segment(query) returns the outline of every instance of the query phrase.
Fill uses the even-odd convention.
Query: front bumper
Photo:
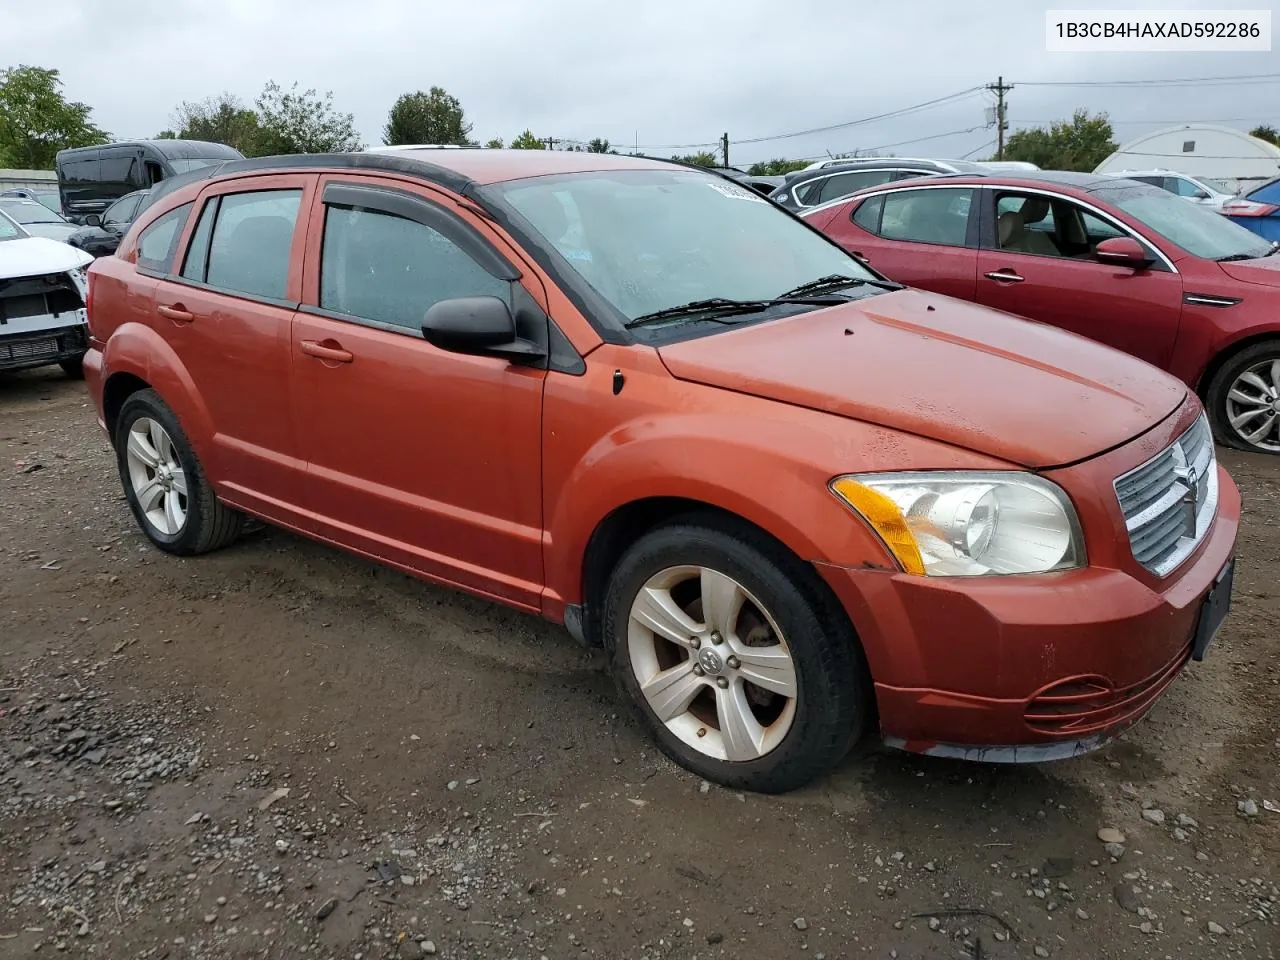
[[[1197,551],[1163,582],[1111,563],[1059,574],[1025,577],[946,579],[818,564],[818,569],[849,612],[871,664],[882,732],[888,744],[917,752],[999,762],[1055,759],[1094,749],[1140,719],[1187,665],[1202,602],[1234,553],[1240,513],[1240,492],[1222,468],[1217,517]]]
[[[87,327],[83,322],[69,326],[62,326],[42,331],[28,331],[7,335],[0,332],[0,370],[15,370],[42,366],[82,358],[88,347],[88,336]]]

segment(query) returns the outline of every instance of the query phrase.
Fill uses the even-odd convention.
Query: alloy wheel
[[[164,536],[177,536],[186,524],[188,491],[186,474],[171,438],[163,426],[155,420],[144,416],[134,421],[129,430],[126,449],[126,462],[132,489],[147,523]]]
[[[1280,359],[1267,359],[1249,367],[1239,374],[1229,389],[1226,399],[1226,415],[1231,426],[1242,440],[1259,450],[1280,454]]]
[[[702,566],[689,565],[666,568],[650,577],[635,596],[628,618],[628,647],[630,664],[643,697],[657,718],[686,745],[711,758],[733,762],[755,761],[781,744],[794,723],[799,690],[795,665],[787,641],[771,614],[743,585],[722,572]]]

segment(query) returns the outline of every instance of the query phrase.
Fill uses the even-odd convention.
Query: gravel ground
[[[1091,756],[1041,767],[987,767],[870,750],[811,788],[779,798],[740,794],[702,783],[660,757],[620,707],[600,656],[536,620],[414,581],[276,530],[264,530],[217,554],[186,562],[157,553],[134,527],[83,389],[54,371],[0,377],[0,923],[0,959],[64,952],[103,958],[721,958],[1275,958],[1280,956],[1280,586],[1280,463],[1223,454],[1247,499],[1233,614],[1206,662],[1193,666],[1131,734]]]

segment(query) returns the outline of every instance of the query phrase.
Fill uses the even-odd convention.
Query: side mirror
[[[513,362],[529,362],[545,359],[545,350],[537,344],[517,337],[515,320],[506,302],[496,297],[481,296],[448,299],[436,303],[426,311],[421,329],[425,340],[440,349],[457,353],[508,357]]]
[[[1192,195],[1194,199],[1199,201],[1206,200],[1210,198],[1210,194],[1201,190],[1196,190]]]
[[[103,224],[100,215],[96,214],[88,214],[84,219],[84,225],[92,227],[99,227]]]
[[[1140,243],[1130,236],[1108,238],[1096,246],[1094,256],[1100,262],[1120,266],[1128,266],[1136,270],[1145,268],[1152,263],[1152,259]]]

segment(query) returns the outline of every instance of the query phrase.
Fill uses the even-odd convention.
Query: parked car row
[[[1259,239],[1156,188],[1130,181],[1023,171],[891,180],[796,216],[729,176],[639,157],[479,149],[303,156],[230,162],[156,185],[113,254],[89,266],[87,380],[136,523],[160,550],[191,556],[231,544],[252,515],[422,577],[544,616],[605,653],[618,680],[666,754],[699,775],[737,788],[791,790],[830,769],[865,732],[913,752],[1000,762],[1051,760],[1096,748],[1140,719],[1190,662],[1204,658],[1229,610],[1241,498],[1217,460],[1206,410],[1229,441],[1266,449],[1264,398],[1275,383],[1273,263]]]

